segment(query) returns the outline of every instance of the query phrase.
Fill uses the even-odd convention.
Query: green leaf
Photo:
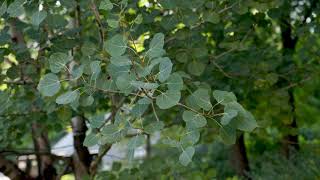
[[[59,104],[67,104],[71,103],[76,100],[79,96],[80,94],[78,90],[73,90],[75,91],[69,91],[61,95],[56,99],[56,103]]]
[[[237,99],[235,95],[231,92],[216,90],[214,91],[213,92],[213,96],[216,100],[217,102],[223,104],[221,105],[225,105],[229,103],[229,102],[233,102],[238,100]]]
[[[194,145],[195,144],[199,141],[200,137],[200,135],[199,131],[195,130],[193,130],[188,132],[182,137],[182,139],[180,141],[181,145],[186,146]]]
[[[110,0],[103,0],[100,2],[99,9],[106,10],[107,10],[107,11],[112,9],[113,7],[112,1],[111,3]]]
[[[155,34],[150,43],[148,53],[147,51],[148,56],[150,56],[152,58],[160,57],[165,54],[165,50],[163,49],[164,43],[164,34],[160,33],[156,33],[158,34]]]
[[[96,80],[98,77],[101,71],[100,63],[102,62],[98,61],[92,61],[90,64],[91,71],[92,73],[91,78],[92,80]]]
[[[51,55],[49,59],[50,70],[54,73],[57,73],[61,71],[62,69],[67,68],[66,65],[70,60],[71,62],[71,57],[66,54],[62,53],[55,53]]]
[[[162,140],[162,143],[168,145],[168,146],[177,148],[180,147],[180,143],[178,141],[168,138],[166,138]]]
[[[181,97],[181,95],[180,91],[177,91],[169,90],[163,93],[162,93],[156,97],[156,102],[157,106],[161,109],[167,109],[172,107],[178,104]]]
[[[41,11],[36,11],[36,12],[32,14],[31,18],[31,22],[34,26],[38,27],[41,23],[42,22],[44,21],[47,16],[47,12],[43,10]]]
[[[72,8],[76,7],[77,3],[76,0],[60,0],[58,1],[62,4],[61,5],[67,8]]]
[[[208,11],[204,13],[203,17],[206,22],[210,22],[214,24],[218,24],[220,21],[220,19],[219,14],[213,11]]]
[[[252,131],[258,126],[256,121],[252,114],[244,109],[239,103],[235,102],[228,102],[230,103],[226,104],[226,108],[231,109],[235,111],[237,111],[238,115],[230,122],[230,125],[240,130],[245,131],[251,132]]]
[[[176,6],[176,1],[170,0],[163,0],[159,2],[163,8],[168,9],[172,9],[176,7],[177,5]]]
[[[104,49],[112,56],[120,56],[124,54],[126,50],[127,46],[127,40],[123,35],[119,34],[116,35],[111,38],[112,39],[107,40],[104,44]]]
[[[60,82],[58,78],[55,74],[51,73],[47,74],[46,74],[40,81],[37,87],[37,88],[42,95],[45,96],[52,96],[56,94],[60,89]]]
[[[129,140],[128,145],[128,149],[133,149],[137,148],[141,146],[145,143],[145,137],[142,135],[138,135],[133,137]]]
[[[155,66],[157,65],[162,61],[163,61],[164,58],[155,58],[157,59],[153,59],[149,65],[147,67],[137,66],[138,68],[138,76],[140,77],[144,77],[150,74]]]
[[[128,143],[128,151],[127,156],[128,154],[129,162],[131,162],[132,161],[134,157],[134,153],[135,149],[143,145],[145,140],[145,137],[142,135],[138,135],[136,136],[131,138]]]
[[[105,126],[102,130],[101,132],[103,136],[102,137],[102,142],[105,143],[111,144],[112,143],[120,141],[125,135],[125,132],[123,130],[119,129],[118,128],[118,127],[113,124],[108,124],[110,125]]]
[[[192,158],[195,152],[195,151],[194,147],[190,146],[190,147],[185,148],[187,149],[183,149],[183,151],[181,155],[180,154],[179,159],[180,163],[184,166],[187,166],[191,161],[192,163]]]
[[[87,106],[91,106],[93,104],[94,100],[94,98],[90,95],[91,96],[86,96],[80,99],[81,101],[80,102],[82,106],[86,107]]]
[[[185,52],[180,52],[176,54],[176,60],[182,63],[186,63],[187,62],[189,58],[187,53]]]
[[[238,115],[238,111],[230,108],[226,108],[225,106],[224,110],[224,114],[222,118],[221,119],[221,123],[222,125],[226,125],[229,124],[230,121]]]
[[[15,79],[20,77],[20,67],[18,66],[12,66],[7,70],[6,74],[8,78],[9,77],[11,79]]]
[[[56,29],[65,27],[68,23],[66,19],[65,19],[63,15],[57,14],[51,14],[49,13],[46,19],[46,21],[48,25],[48,27],[53,29],[56,28]]]
[[[140,81],[132,81],[131,84],[133,86],[140,89],[144,89],[148,90],[157,89],[159,86],[159,84],[155,83],[151,83]]]
[[[107,19],[107,21],[108,25],[112,28],[118,28],[119,26],[119,21],[116,19]]]
[[[6,13],[7,7],[7,1],[5,0],[1,3],[0,10],[0,17]]]
[[[141,117],[147,109],[149,106],[149,104],[134,104],[136,105],[132,108],[131,113],[133,116],[137,117]]]
[[[233,128],[229,126],[222,126],[224,127],[220,127],[220,137],[224,143],[228,145],[235,144],[236,140],[236,129]]]
[[[153,122],[149,124],[144,128],[144,132],[149,133],[147,134],[152,134],[156,132],[157,131],[159,131],[163,129],[165,125],[164,124],[162,121],[155,121],[157,122]]]
[[[88,56],[95,54],[97,52],[97,48],[95,44],[89,41],[84,41],[86,42],[82,45],[81,50],[81,51],[83,55]]]
[[[130,74],[124,74],[120,76],[116,79],[116,84],[119,90],[125,93],[129,93],[135,88],[132,86],[132,82],[136,80],[135,79],[134,75]]]
[[[0,114],[6,112],[4,111],[9,110],[9,108],[12,104],[13,106],[9,92],[4,91],[0,91]]]
[[[199,18],[197,13],[192,11],[187,11],[183,13],[182,21],[186,26],[190,27],[195,26],[198,22]]]
[[[199,111],[201,108],[197,103],[197,101],[195,97],[195,95],[194,97],[192,93],[191,95],[189,95],[186,99],[186,105],[190,107],[195,110]]]
[[[167,84],[169,90],[174,90],[179,91],[183,89],[183,80],[181,76],[177,73],[172,73],[174,74],[170,74],[172,75],[170,76],[165,84]]]
[[[110,58],[111,63],[115,65],[116,66],[125,66],[130,65],[132,64],[130,59],[126,56],[114,56]]]
[[[22,15],[23,13],[24,15],[24,8],[23,6],[25,2],[25,0],[15,0],[14,2],[9,5],[7,9],[7,13],[8,13],[10,17],[17,17]]]
[[[90,127],[93,128],[100,128],[105,122],[105,114],[103,113],[101,114],[99,114],[94,116],[89,119]]]
[[[195,129],[200,128],[206,126],[207,122],[207,120],[200,114],[190,111],[184,111],[182,116],[184,121],[185,121],[188,129]]]
[[[90,134],[89,132],[88,136],[87,134],[83,143],[84,146],[89,147],[93,146],[97,144],[98,144],[99,140],[99,134],[95,134],[91,132]]]
[[[199,76],[203,73],[205,69],[205,65],[201,62],[196,61],[192,61],[192,62],[188,64],[188,70],[192,75]]]
[[[82,76],[84,69],[84,65],[83,64],[77,67],[74,67],[71,73],[72,77],[74,80],[78,79]]]
[[[129,116],[125,113],[120,110],[118,111],[117,112],[115,118],[114,125],[118,127],[119,129],[124,130],[128,128],[129,127],[131,127],[129,123]]]
[[[126,74],[128,74],[130,71],[130,66],[115,66],[115,65],[111,63],[111,64],[108,65],[107,70],[110,75],[115,79],[120,76]]]
[[[207,111],[209,111],[212,107],[212,103],[211,105],[209,91],[206,89],[201,88],[197,90],[191,95],[194,96],[194,100],[195,100],[197,105]]]
[[[172,63],[170,59],[166,57],[167,58],[162,58],[164,59],[160,62],[159,69],[159,73],[158,78],[160,82],[162,82],[166,81],[169,77],[171,73],[173,64]]]
[[[149,106],[149,104],[153,101],[149,99],[150,98],[145,97],[141,99],[135,104],[136,105],[132,108],[131,113],[132,115],[136,117],[141,117],[145,111],[146,111]]]
[[[78,109],[77,109],[79,106],[80,92],[79,94],[74,101],[71,102],[70,105],[74,111],[78,111]]]
[[[114,80],[110,78],[111,79],[107,79],[106,77],[101,76],[101,77],[97,79],[96,86],[94,87],[100,90],[109,91],[113,91],[117,90],[116,84]]]

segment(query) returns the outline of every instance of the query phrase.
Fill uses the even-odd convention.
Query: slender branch
[[[95,3],[94,0],[91,0],[90,4],[91,8],[92,11],[95,17],[98,27],[101,40],[101,43],[102,45],[105,39],[104,35],[104,31],[103,26],[101,21],[99,12],[98,11]]]
[[[159,122],[160,120],[156,112],[153,101],[151,103],[153,112],[157,121]]]
[[[44,151],[40,151],[42,150],[38,151],[31,150],[25,151],[21,151],[9,149],[4,149],[6,150],[0,150],[0,154],[7,155],[15,155],[22,156],[26,155],[24,156],[31,155],[48,155],[55,159],[63,160],[67,160],[71,158],[68,157],[60,156],[50,153],[52,152]]]
[[[298,82],[289,84],[288,86],[281,88],[280,87],[280,91],[283,90],[287,90],[297,86],[301,85],[305,82],[310,80],[313,78],[310,76],[308,77],[307,77]]]
[[[96,174],[98,165],[99,165],[104,155],[109,151],[112,146],[111,144],[108,144],[101,146],[101,150],[98,155],[94,161],[93,160],[90,166],[90,179],[93,180]]]
[[[17,85],[35,85],[36,83],[32,81],[23,80],[15,81],[5,81],[7,80],[3,81],[4,84]]]
[[[220,14],[232,8],[238,3],[240,2],[236,2],[230,5],[231,6],[225,7],[225,8],[220,10],[218,13],[219,14]]]
[[[224,71],[222,67],[217,63],[215,61],[211,61],[213,64],[214,65],[218,68],[221,73],[225,76],[232,79],[233,78],[235,77],[233,77]]]

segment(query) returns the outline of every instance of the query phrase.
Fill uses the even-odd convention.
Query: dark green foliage
[[[320,85],[319,81],[320,23],[319,14],[320,4],[315,0],[306,1],[266,0],[126,0],[62,0],[58,2],[54,0],[7,0],[0,3],[0,149],[29,146],[31,142],[30,125],[36,122],[48,128],[49,137],[53,137],[68,126],[71,118],[77,115],[87,118],[88,130],[83,144],[87,147],[98,144],[102,149],[119,142],[126,142],[128,158],[109,172],[98,173],[97,179],[106,177],[123,179],[150,178],[204,179],[233,177],[235,173],[228,162],[227,153],[239,135],[245,133],[252,179],[289,179],[293,178],[307,179],[320,176],[316,173],[318,160],[312,161],[306,150],[295,158],[287,160],[269,156],[270,152],[279,153],[285,136],[298,136],[303,145],[312,144],[319,150],[319,129]],[[154,144],[146,159],[142,162],[136,162],[133,150],[146,144],[147,136],[160,133],[160,139]],[[295,162],[301,162],[312,170],[302,173],[303,165]],[[110,118],[105,118],[104,113],[110,113]],[[291,127],[294,121],[298,127]],[[285,170],[286,165],[293,168]],[[272,161],[265,164],[259,162]]]

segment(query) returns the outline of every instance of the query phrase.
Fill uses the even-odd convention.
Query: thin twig
[[[211,61],[213,64],[214,65],[218,68],[221,73],[227,77],[232,79],[233,77],[224,71],[221,66],[214,61]]]
[[[101,43],[102,45],[105,39],[104,35],[104,31],[103,26],[101,21],[99,12],[98,11],[95,3],[94,0],[91,0],[91,9],[95,17],[98,27],[101,40]]]
[[[153,111],[154,114],[157,121],[159,122],[160,121],[155,109],[153,101],[151,103]]]

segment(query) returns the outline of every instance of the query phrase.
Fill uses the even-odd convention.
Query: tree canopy
[[[109,179],[168,179],[172,178],[191,179],[225,178],[237,175],[248,179],[262,176],[262,170],[249,161],[251,157],[263,160],[262,153],[281,152],[278,159],[283,158],[282,164],[294,162],[292,157],[307,159],[300,152],[314,153],[319,150],[319,131],[320,95],[318,91],[320,86],[319,71],[320,53],[320,2],[316,0],[129,0],[1,0],[0,8],[0,170],[13,179],[33,178],[26,170],[16,167],[15,158],[21,155],[35,154],[37,158],[38,176],[43,179],[54,179],[67,173],[61,167],[71,168],[76,178]],[[102,159],[113,145],[125,141],[128,155],[119,168],[115,163],[111,171],[104,171],[99,168]],[[51,146],[70,126],[73,132],[75,153],[70,159],[51,154]],[[225,148],[231,148],[231,160],[234,171],[224,169],[227,163],[222,159]],[[146,157],[141,160],[134,159],[135,149],[146,146]],[[311,171],[309,175],[303,173],[297,177],[304,179],[320,177],[319,173]],[[99,144],[99,152],[92,157],[87,148]],[[159,133],[159,140],[152,144],[150,138]],[[320,162],[318,157],[311,167],[319,169],[315,164]],[[288,172],[285,177],[292,179],[292,172]],[[274,176],[281,178],[281,171]],[[299,170],[298,165],[292,165]]]

